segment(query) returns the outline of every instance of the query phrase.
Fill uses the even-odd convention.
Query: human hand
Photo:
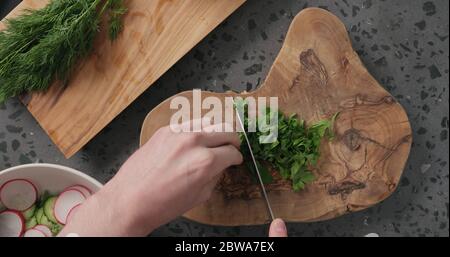
[[[287,229],[285,224],[283,220],[281,219],[277,219],[273,220],[270,226],[269,233],[269,237],[287,237]]]
[[[209,199],[223,171],[229,166],[241,164],[244,159],[239,151],[240,140],[236,133],[226,133],[204,132],[214,130],[214,127],[205,128],[201,133],[174,133],[168,126],[158,130],[146,144],[129,158],[119,171],[117,175],[98,192],[84,203],[63,230],[60,235],[63,236],[69,233],[75,233],[81,236],[146,236],[153,230]]]

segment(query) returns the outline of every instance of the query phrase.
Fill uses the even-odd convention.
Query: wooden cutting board
[[[279,108],[286,114],[296,113],[308,122],[313,122],[330,117],[337,112],[341,112],[335,124],[336,139],[332,142],[324,141],[321,147],[321,156],[317,168],[313,171],[317,179],[304,190],[298,193],[293,192],[289,183],[276,178],[274,184],[268,185],[269,196],[275,215],[288,221],[305,222],[324,220],[367,208],[385,199],[396,189],[409,154],[412,140],[410,124],[403,108],[368,72],[353,49],[345,27],[337,17],[322,9],[312,8],[304,10],[295,17],[289,30],[284,44],[263,85],[256,91],[239,95],[244,96],[279,97]],[[246,183],[248,174],[243,167],[229,169],[208,202],[186,213],[185,217],[203,223],[219,225],[249,225],[266,223],[269,219],[266,205],[259,192],[258,185]],[[177,110],[170,110],[169,105],[172,97],[153,109],[145,120],[141,135],[141,144],[145,144],[158,128],[169,124],[170,116]],[[216,96],[224,101],[224,97],[237,95],[232,93],[221,94],[208,92],[203,92],[202,97]],[[178,95],[192,99],[192,92],[184,92]]]
[[[69,85],[65,88],[55,84],[45,93],[34,94],[21,98],[28,109],[57,146],[63,152],[66,157],[71,157],[163,74],[202,39],[240,6],[246,0],[127,0],[127,6],[130,10],[124,19],[124,30],[119,39],[112,44],[102,32],[96,43],[94,53],[86,60],[80,62],[70,81]],[[32,9],[44,7],[48,0],[24,0],[6,18],[11,18],[21,13],[25,9]],[[0,22],[0,29],[5,28]]]

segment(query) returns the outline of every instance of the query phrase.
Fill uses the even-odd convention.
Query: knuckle
[[[200,142],[201,138],[201,133],[186,133],[184,137],[184,143],[188,145],[196,145]]]
[[[235,147],[231,145],[227,145],[229,154],[230,152],[230,157],[232,158],[233,164],[237,165],[242,163],[243,161],[243,157],[240,151]]]
[[[212,166],[214,163],[216,158],[214,153],[213,152],[209,150],[204,150],[206,151],[202,151],[199,158],[199,163],[202,168],[207,168],[205,169],[212,167]]]

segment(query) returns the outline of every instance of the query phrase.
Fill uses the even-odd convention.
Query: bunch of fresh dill
[[[28,10],[23,14],[15,18],[6,20],[6,29],[0,32],[0,104],[9,98],[25,92],[41,91],[47,89],[54,80],[59,80],[65,83],[77,61],[91,52],[95,36],[99,30],[100,24],[103,16],[108,14],[108,33],[111,40],[116,39],[122,28],[121,17],[127,12],[123,0],[51,0],[46,7],[36,10]]]

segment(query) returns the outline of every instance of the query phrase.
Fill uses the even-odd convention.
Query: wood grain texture
[[[336,139],[331,142],[323,141],[321,148],[321,156],[317,168],[313,171],[318,179],[299,193],[294,193],[289,185],[277,178],[274,184],[268,186],[269,196],[275,215],[288,221],[307,222],[330,219],[347,213],[365,209],[385,199],[396,189],[409,154],[412,141],[411,130],[407,115],[400,105],[368,72],[353,49],[344,25],[333,15],[323,9],[312,8],[304,10],[296,16],[289,30],[284,44],[268,75],[264,84],[256,91],[240,94],[244,96],[279,96],[279,107],[285,114],[296,113],[308,122],[313,122],[330,117],[337,112],[341,112],[335,124]],[[226,171],[224,177],[208,202],[186,213],[185,217],[203,223],[218,225],[250,225],[267,223],[269,218],[265,203],[258,192],[258,186],[247,182],[245,170],[242,166]],[[169,109],[170,98],[155,108],[146,118],[141,133],[141,144],[145,144],[157,129],[168,124],[173,110]],[[221,94],[206,92],[201,97],[218,96],[224,101],[225,96],[236,95],[232,93]],[[178,95],[192,99],[192,92],[184,92]]]
[[[57,146],[63,152],[66,157],[70,157],[79,150],[114,118],[202,39],[242,4],[246,0],[185,0],[181,1],[167,0],[128,0],[127,5],[129,10],[124,19],[124,31],[113,44],[107,38],[106,33],[102,33],[96,40],[95,50],[89,59],[80,62],[67,87],[54,84],[47,92],[33,94],[22,98],[28,109]],[[48,1],[44,0],[25,0],[6,17],[13,17],[21,13],[23,9],[30,9],[43,7]]]

